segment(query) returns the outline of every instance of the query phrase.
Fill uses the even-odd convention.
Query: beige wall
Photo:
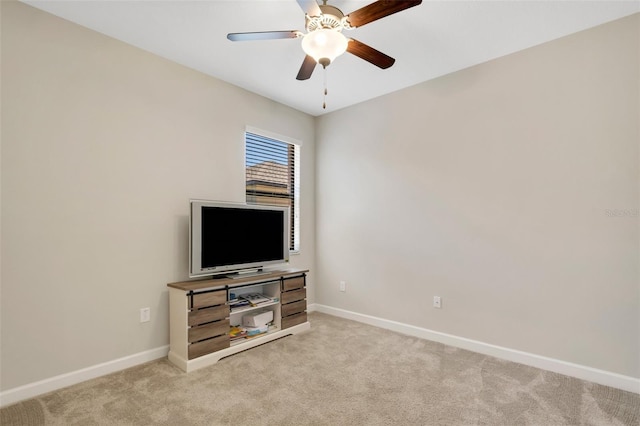
[[[187,278],[188,198],[244,201],[244,130],[247,125],[301,140],[302,182],[302,254],[292,257],[292,264],[314,270],[314,121],[312,117],[22,4],[2,1],[2,223],[1,388],[5,390],[168,344],[168,301],[166,283]],[[139,308],[151,306],[152,322],[139,324]]]
[[[607,217],[606,209],[639,209],[639,18],[635,16],[509,56],[316,119],[21,4],[2,2],[1,298],[1,387],[2,391],[168,344],[167,282],[187,278],[187,200],[191,197],[243,201],[243,132],[246,124],[302,141],[302,253],[293,259],[294,265],[312,269],[310,300],[337,307],[624,374],[639,377],[639,217]],[[150,305],[153,321],[140,325],[137,310]],[[433,294],[444,297],[441,311],[430,308]],[[338,292],[338,281],[347,280],[348,292]]]
[[[635,377],[640,377],[639,238],[639,188],[639,14],[323,116],[317,121],[316,140],[317,183],[316,200],[318,303]],[[612,209],[631,210],[625,217],[611,217],[606,213]],[[442,310],[431,308],[433,295],[442,296]],[[339,292],[339,280],[347,281],[347,293]]]

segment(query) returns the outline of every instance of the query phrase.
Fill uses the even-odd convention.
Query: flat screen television
[[[258,270],[266,266],[289,263],[289,207],[282,207],[239,204],[198,200],[190,200],[190,226],[189,277],[198,277],[225,273]]]

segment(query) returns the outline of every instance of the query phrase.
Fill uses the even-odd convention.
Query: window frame
[[[250,191],[247,190],[247,171],[248,167],[247,150],[248,141],[247,134],[251,134],[257,137],[286,144],[292,148],[293,154],[288,155],[288,161],[293,158],[293,172],[291,175],[291,188],[293,193],[289,195],[292,206],[290,204],[290,229],[293,234],[290,238],[292,244],[290,244],[290,254],[299,254],[301,243],[300,208],[300,191],[301,184],[300,180],[301,158],[301,151],[302,145],[300,141],[292,138],[258,128],[247,126],[244,133],[245,188],[245,203],[255,205],[269,205],[269,203],[249,201]]]

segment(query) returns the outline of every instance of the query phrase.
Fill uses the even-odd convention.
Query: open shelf
[[[277,300],[270,302],[261,304],[256,306],[244,306],[236,308],[231,308],[230,310],[230,314],[232,315],[237,313],[244,312],[243,313],[258,309],[259,309],[270,306],[277,305],[280,303],[279,300]]]
[[[252,341],[258,340],[276,332],[280,331],[280,328],[274,325],[275,326],[270,326],[267,332],[259,334],[254,336],[244,337],[230,342],[230,346],[234,346],[249,342],[254,342]]]

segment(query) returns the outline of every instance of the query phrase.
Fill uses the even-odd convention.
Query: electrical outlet
[[[340,281],[339,286],[340,291],[342,292],[346,292],[346,282],[344,281]]]
[[[140,311],[140,321],[141,323],[150,321],[150,308],[148,307],[146,308],[141,308]]]
[[[434,296],[433,299],[433,307],[436,308],[441,308],[441,297],[439,296]]]

